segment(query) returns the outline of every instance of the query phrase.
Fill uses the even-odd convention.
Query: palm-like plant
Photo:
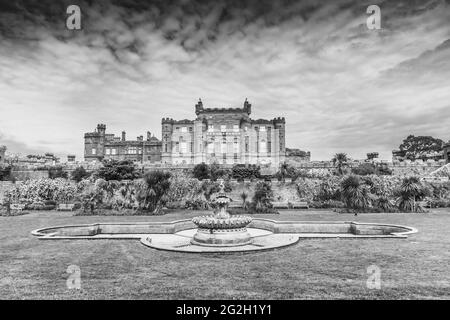
[[[397,204],[400,210],[407,212],[423,212],[423,209],[420,203],[428,194],[428,191],[423,185],[419,178],[415,177],[408,177],[404,178],[400,187],[396,192],[397,200]]]
[[[333,165],[336,166],[337,172],[339,175],[343,175],[344,173],[344,167],[346,167],[349,159],[346,153],[336,153],[332,159]]]
[[[341,186],[340,191],[343,202],[346,204],[347,208],[355,210],[362,209],[366,209],[371,206],[372,198],[369,188],[363,183],[359,177],[352,175],[350,175],[341,182]]]
[[[243,209],[247,209],[248,205],[247,201],[248,195],[247,193],[243,192],[242,192],[240,196],[242,200],[243,204]]]

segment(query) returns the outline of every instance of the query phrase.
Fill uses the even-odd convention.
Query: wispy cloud
[[[247,96],[252,104],[255,118],[287,117],[287,146],[311,150],[314,159],[329,159],[334,152],[344,151],[355,157],[363,157],[367,152],[378,151],[383,158],[390,158],[390,153],[407,134],[434,135],[447,141],[450,115],[450,3],[443,1],[377,1],[382,10],[382,30],[375,31],[366,29],[366,9],[371,1],[270,1],[221,1],[217,2],[173,1],[142,2],[128,0],[122,1],[79,2],[83,12],[83,31],[73,32],[64,29],[65,6],[69,2],[39,1],[18,1],[0,8],[0,130],[11,139],[33,147],[61,153],[72,152],[82,156],[84,132],[91,131],[99,122],[106,123],[109,131],[118,133],[125,128],[130,136],[137,136],[148,130],[159,135],[161,117],[194,118],[194,104],[200,96],[207,106],[239,106]]]

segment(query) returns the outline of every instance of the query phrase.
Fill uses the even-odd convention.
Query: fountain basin
[[[170,222],[110,223],[102,223],[49,227],[31,231],[36,236],[41,240],[102,240],[123,239],[138,240],[147,247],[167,251],[193,253],[220,253],[264,251],[296,244],[299,240],[316,239],[338,239],[342,240],[375,239],[405,239],[410,235],[416,233],[417,229],[406,226],[378,223],[345,222],[341,221],[277,221],[259,218],[254,218],[247,229],[251,237],[251,243],[237,246],[212,246],[198,245],[191,242],[193,235],[198,231],[195,224],[189,219]]]

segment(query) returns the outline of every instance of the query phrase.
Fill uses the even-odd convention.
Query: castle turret
[[[122,141],[126,141],[126,132],[124,131],[122,131],[121,135],[121,139]]]
[[[173,123],[173,119],[169,118],[163,118],[162,121],[162,148],[161,159],[162,163],[172,163],[172,143]]]
[[[197,104],[195,106],[195,111],[196,115],[200,114],[203,110],[203,105],[201,100],[199,97],[199,100]]]

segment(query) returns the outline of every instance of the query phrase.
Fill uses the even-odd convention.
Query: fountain
[[[252,243],[252,238],[246,227],[253,220],[250,217],[237,215],[238,216],[231,216],[227,211],[228,205],[232,200],[225,194],[223,181],[220,182],[220,191],[213,201],[217,204],[218,210],[213,215],[194,217],[191,221],[198,227],[197,231],[191,241],[192,245],[226,247],[247,245]]]

